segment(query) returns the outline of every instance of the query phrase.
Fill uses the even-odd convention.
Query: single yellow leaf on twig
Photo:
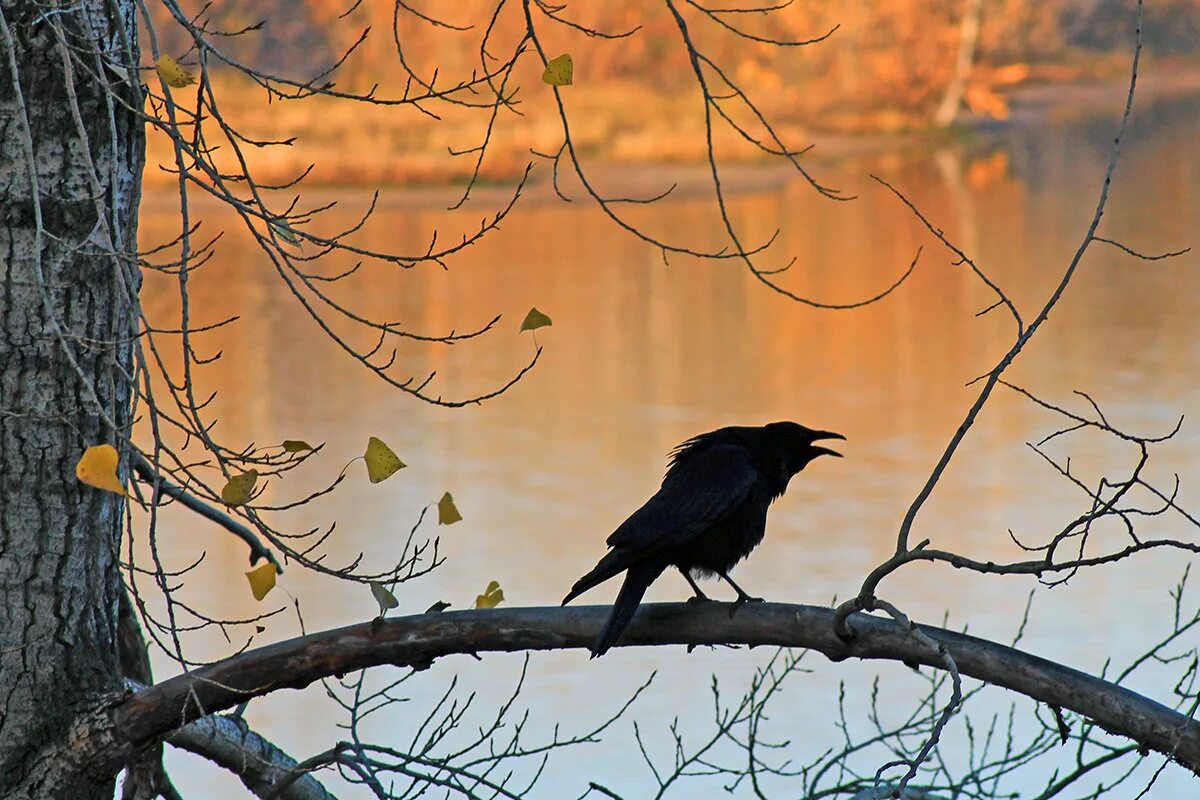
[[[163,54],[156,63],[156,69],[165,82],[173,88],[184,88],[195,83],[196,79],[190,72],[185,69],[169,55]]]
[[[223,501],[229,506],[242,505],[250,499],[259,473],[255,470],[249,470],[246,472],[232,477],[222,490],[221,495]]]
[[[543,82],[552,86],[573,85],[573,62],[570,54],[562,54],[548,62],[542,76]]]
[[[300,237],[289,224],[281,219],[271,223],[271,226],[277,236],[290,244],[298,246],[302,246],[302,241]]]
[[[75,473],[78,480],[90,486],[125,496],[129,496],[117,475],[118,453],[112,445],[102,444],[87,448],[76,465]]]
[[[368,471],[369,480],[373,483],[379,483],[406,466],[392,450],[386,444],[376,437],[372,436],[369,440],[364,456]]]
[[[475,604],[475,608],[480,609],[488,609],[495,608],[498,604],[504,600],[504,594],[498,582],[493,579],[488,585],[483,594],[477,596]]]
[[[311,451],[315,449],[311,445],[304,441],[300,440],[286,440],[281,444],[284,450],[289,453],[297,453],[307,451]]]
[[[379,606],[381,616],[389,609],[398,607],[398,601],[390,590],[380,582],[370,581],[369,586],[372,594]]]
[[[535,307],[530,309],[520,326],[521,332],[534,330],[552,325],[552,320],[545,314]]]
[[[267,562],[245,573],[251,588],[254,598],[260,602],[276,585],[276,567],[273,563]]]
[[[455,504],[450,493],[446,492],[438,502],[438,524],[443,525],[448,525],[462,520],[462,517]]]

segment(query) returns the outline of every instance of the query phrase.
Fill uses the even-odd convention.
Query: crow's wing
[[[753,486],[760,476],[744,447],[736,443],[713,445],[689,454],[673,468],[657,493],[615,530],[606,541],[609,546],[623,548],[633,554],[644,554],[685,544],[709,527],[732,514],[750,496]]]

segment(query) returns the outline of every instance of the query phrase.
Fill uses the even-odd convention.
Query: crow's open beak
[[[827,431],[815,431],[812,437],[813,441],[824,439],[832,439],[845,440],[845,436],[838,433]],[[839,457],[843,457],[841,453],[824,447],[815,446],[810,449],[819,455],[829,455]]]

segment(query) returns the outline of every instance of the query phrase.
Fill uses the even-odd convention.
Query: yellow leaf
[[[542,76],[543,82],[552,86],[573,85],[573,63],[570,54],[562,54],[548,62]]]
[[[289,243],[298,246],[302,245],[302,240],[295,232],[287,222],[282,220],[278,220],[271,223],[271,226],[277,236]]]
[[[381,616],[386,610],[398,607],[398,601],[390,590],[381,583],[372,581],[368,583],[372,594],[379,606]]]
[[[256,470],[248,470],[247,472],[231,477],[221,492],[221,498],[228,505],[232,506],[244,504],[249,500],[257,480],[258,474]]]
[[[311,451],[315,449],[311,445],[304,441],[300,440],[286,440],[281,444],[284,450],[289,453],[297,453],[307,451]]]
[[[535,307],[530,309],[520,326],[520,331],[534,330],[552,325],[552,320],[546,315]]]
[[[448,525],[462,520],[462,517],[454,503],[450,493],[446,492],[438,502],[438,524],[443,525]]]
[[[118,462],[118,455],[115,448],[107,443],[87,448],[76,464],[75,473],[78,480],[90,486],[125,496],[129,496],[116,473]]]
[[[488,585],[483,594],[477,596],[475,604],[475,608],[480,609],[488,609],[495,608],[498,604],[504,600],[504,594],[498,582],[493,579]]]
[[[263,600],[270,590],[276,586],[276,568],[274,564],[267,562],[245,573],[249,582],[254,598],[259,601]]]
[[[378,483],[388,478],[396,472],[406,466],[399,458],[386,444],[372,435],[369,440],[364,456],[368,471],[369,480],[373,483]]]
[[[181,66],[169,55],[163,54],[156,63],[157,71],[166,83],[173,88],[184,88],[196,82],[195,77]]]

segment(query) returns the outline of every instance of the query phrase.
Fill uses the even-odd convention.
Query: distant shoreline
[[[1014,86],[1001,93],[1011,113],[1003,120],[963,112],[951,128],[883,132],[845,133],[814,131],[807,137],[812,149],[804,158],[814,166],[828,166],[848,159],[890,152],[900,152],[962,141],[964,136],[990,136],[1017,128],[1033,127],[1049,121],[1075,119],[1107,112],[1118,113],[1128,85],[1127,77],[1029,82]],[[602,179],[604,192],[624,196],[650,196],[675,183],[674,198],[687,197],[709,192],[710,178],[707,163],[699,160],[590,158],[592,173]],[[451,177],[443,181],[423,180],[407,184],[395,181],[306,181],[299,190],[301,194],[320,193],[321,197],[360,196],[364,190],[380,189],[382,206],[443,208],[456,202],[465,187],[465,181]],[[723,163],[728,192],[760,191],[797,179],[791,166],[765,158],[752,160],[728,160]],[[1200,65],[1138,77],[1138,100],[1174,101],[1200,95]],[[511,176],[487,177],[474,187],[465,210],[491,208],[510,199],[520,173]],[[535,171],[523,194],[527,203],[556,200],[547,164],[535,162]],[[144,190],[144,205],[178,195],[174,182],[151,177]],[[202,206],[219,202],[202,193],[192,193]]]

